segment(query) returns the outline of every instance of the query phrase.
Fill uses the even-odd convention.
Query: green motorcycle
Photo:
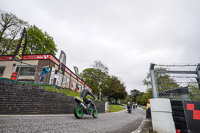
[[[91,99],[92,103],[91,105],[88,109],[87,107],[87,104],[85,103],[81,97],[76,96],[75,98],[74,96],[74,100],[78,103],[77,104],[74,109],[74,115],[77,119],[81,119],[82,118],[84,114],[89,115],[91,115],[95,118],[99,117],[98,116],[98,112],[96,107],[93,101]]]

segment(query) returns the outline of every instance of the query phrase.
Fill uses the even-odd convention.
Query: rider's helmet
[[[127,103],[130,104],[130,102]]]

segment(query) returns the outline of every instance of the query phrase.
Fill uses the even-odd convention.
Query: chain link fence
[[[155,98],[168,98],[174,100],[194,101],[200,101],[200,90],[199,86],[200,72],[200,64],[174,64],[168,65],[170,64],[165,65],[161,64],[151,64],[150,67],[150,72],[152,88],[153,96]]]

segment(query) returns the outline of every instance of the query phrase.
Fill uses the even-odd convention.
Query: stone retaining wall
[[[34,86],[25,84],[20,84],[16,82],[4,81],[0,80],[0,114],[69,114],[73,113],[74,105],[75,107],[76,103],[73,99],[73,97],[67,96],[65,94],[61,93],[54,92],[44,91],[43,87]],[[98,112],[103,113],[105,112],[105,102],[100,101],[102,102],[95,101],[96,107],[97,105]]]

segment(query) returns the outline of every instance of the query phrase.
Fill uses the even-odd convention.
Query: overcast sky
[[[60,52],[62,50],[66,53],[67,59],[66,66],[73,71],[73,66],[77,66],[80,72],[89,67],[93,64],[95,60],[99,60],[109,68],[109,74],[119,77],[126,84],[127,92],[134,89],[145,91],[146,89],[142,82],[145,78],[149,70],[150,63],[162,64],[185,63],[199,63],[200,56],[199,52],[200,48],[200,0],[0,0],[0,9],[9,12],[11,12],[24,21],[28,21],[30,25],[34,25],[50,34],[53,38],[58,50],[56,57],[59,58]]]

